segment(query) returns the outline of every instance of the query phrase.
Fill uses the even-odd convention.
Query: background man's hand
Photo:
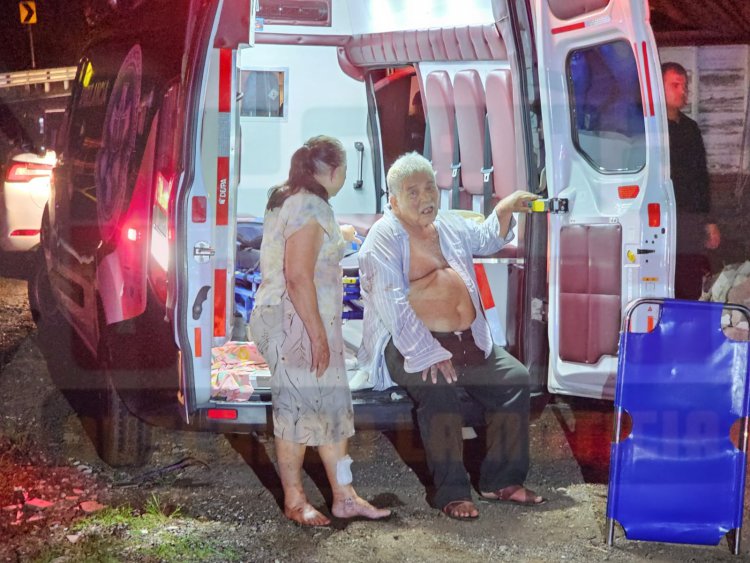
[[[458,380],[457,375],[450,359],[438,362],[422,371],[422,380],[427,381],[428,373],[433,384],[436,384],[438,379],[438,371],[442,374],[446,382],[450,384],[455,382]]]
[[[704,245],[706,249],[712,250],[716,249],[720,246],[721,240],[720,230],[717,225],[713,223],[710,223],[705,226],[706,237]]]

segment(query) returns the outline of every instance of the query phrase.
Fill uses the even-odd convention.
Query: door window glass
[[[568,57],[567,74],[570,93],[574,143],[579,152],[600,172],[637,172],[646,164],[645,125],[638,70],[632,49],[627,41],[615,41],[574,51]]]
[[[273,118],[286,117],[285,101],[287,89],[287,78],[288,74],[286,70],[260,70],[252,69],[240,71],[240,81],[242,97],[240,103],[240,117],[254,117]]]

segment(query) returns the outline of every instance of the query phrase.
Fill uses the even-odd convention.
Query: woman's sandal
[[[460,500],[455,500],[448,503],[441,509],[441,512],[448,517],[456,520],[465,521],[469,521],[478,519],[479,515],[476,507],[473,502],[469,500],[459,499]],[[478,513],[471,515],[472,510]],[[466,505],[469,505],[463,509],[459,508]]]
[[[520,485],[512,485],[490,493],[482,492],[480,493],[483,500],[494,502],[503,502],[528,506],[538,506],[543,504],[547,501],[541,496],[536,494],[535,492]],[[524,491],[520,496],[519,491]]]

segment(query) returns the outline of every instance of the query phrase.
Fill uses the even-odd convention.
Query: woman
[[[309,140],[292,155],[289,177],[284,184],[272,188],[266,208],[261,256],[262,282],[257,292],[249,330],[272,371],[271,379],[275,441],[279,470],[284,492],[284,512],[286,517],[302,525],[325,526],[331,521],[309,504],[303,489],[301,473],[306,446],[317,446],[333,491],[332,513],[339,518],[361,517],[376,519],[389,516],[389,510],[375,508],[357,495],[351,484],[350,458],[347,454],[347,439],[354,434],[353,413],[343,354],[342,320],[342,273],[339,265],[346,244],[328,202],[343,187],[346,171],[345,152],[340,142],[332,137],[318,136]]]

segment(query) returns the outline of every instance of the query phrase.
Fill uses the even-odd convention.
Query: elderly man
[[[526,212],[535,195],[518,191],[499,202],[494,211],[481,225],[451,212],[438,211],[439,193],[430,162],[416,152],[401,156],[389,170],[387,180],[391,195],[385,215],[372,227],[360,251],[359,260],[365,312],[363,342],[359,355],[360,365],[369,366],[375,389],[385,389],[397,384],[403,387],[415,402],[419,427],[435,489],[433,504],[452,519],[477,519],[478,511],[472,500],[470,482],[463,464],[462,418],[456,386],[461,385],[484,408],[487,425],[487,452],[481,468],[480,493],[484,499],[531,505],[541,504],[544,499],[522,486],[528,471],[529,374],[523,365],[501,348],[494,345],[480,302],[472,256],[493,254],[513,238],[513,212]]]

